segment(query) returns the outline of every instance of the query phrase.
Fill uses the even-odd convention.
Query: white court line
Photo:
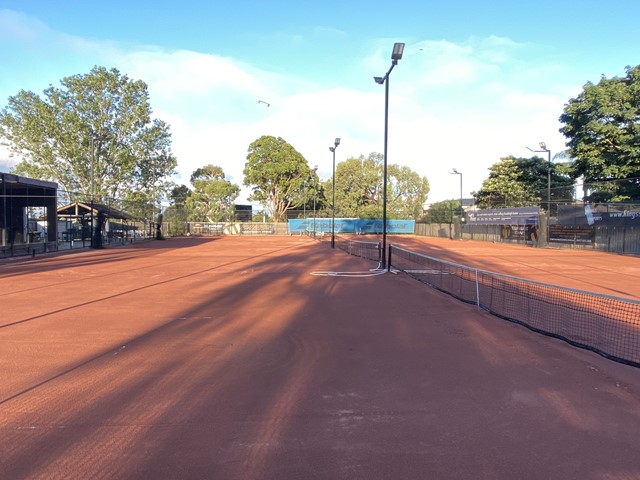
[[[406,273],[424,274],[445,275],[449,275],[449,272],[445,272],[438,270],[401,270]]]
[[[386,273],[386,270],[373,269],[375,270],[356,272],[333,272],[329,271],[323,272],[322,271],[318,272],[311,272],[311,275],[316,276],[330,276],[353,277],[367,277],[379,275]]]

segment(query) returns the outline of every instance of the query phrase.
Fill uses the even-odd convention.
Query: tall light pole
[[[329,148],[333,155],[333,165],[332,188],[332,217],[331,230],[332,234],[331,239],[331,248],[335,248],[335,151],[340,143],[340,138],[335,138],[334,146]]]
[[[463,197],[463,189],[462,172],[456,171],[458,170],[454,167],[450,173],[450,174],[455,175],[459,175],[460,177],[460,212],[461,220],[462,222],[463,212],[464,212],[462,203]]]
[[[374,77],[374,81],[378,84],[385,84],[385,108],[384,131],[383,178],[383,237],[382,250],[381,269],[386,268],[386,258],[387,254],[386,250],[387,220],[387,162],[388,140],[388,114],[389,92],[389,75],[402,57],[405,43],[395,43],[393,49],[391,57],[392,63],[384,77]]]
[[[539,142],[540,150],[534,150],[528,147],[526,148],[533,152],[540,153],[544,152],[547,153],[548,160],[547,165],[548,166],[547,171],[547,217],[546,221],[547,227],[547,240],[548,242],[550,237],[549,226],[549,220],[551,213],[551,151],[547,147],[545,142]]]

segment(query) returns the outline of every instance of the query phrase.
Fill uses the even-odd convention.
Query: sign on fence
[[[593,228],[588,226],[583,226],[549,225],[549,241],[553,242],[562,243],[583,244],[590,245],[594,243],[595,237],[595,233]]]
[[[468,223],[473,224],[498,225],[537,225],[539,216],[539,207],[520,207],[500,209],[487,209],[470,212],[467,213]]]

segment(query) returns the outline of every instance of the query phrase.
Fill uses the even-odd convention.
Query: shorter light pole
[[[547,165],[548,166],[547,171],[547,217],[546,221],[547,227],[547,243],[550,237],[549,226],[549,221],[551,213],[551,151],[547,147],[545,142],[539,142],[540,150],[534,150],[528,147],[526,148],[529,150],[536,153],[540,153],[544,152],[547,153],[548,160]]]
[[[315,239],[316,233],[316,192],[314,189],[313,208],[313,233]]]
[[[333,166],[332,189],[332,209],[331,236],[331,248],[335,248],[335,151],[338,147],[340,143],[341,138],[335,138],[334,146],[329,148],[333,155]]]
[[[458,170],[454,167],[450,173],[450,174],[455,175],[459,175],[460,177],[460,213],[461,221],[462,221],[464,209],[463,211],[463,203],[462,205],[463,197],[463,189],[462,172],[456,171]]]
[[[313,185],[313,238],[315,238],[316,234],[316,207],[317,185],[317,172],[318,166],[316,165],[313,170],[314,174],[313,179],[314,184]]]
[[[551,212],[551,154],[550,150],[546,146],[546,142],[540,142],[539,145],[542,152],[546,152],[548,157],[547,180],[547,197],[548,219]]]

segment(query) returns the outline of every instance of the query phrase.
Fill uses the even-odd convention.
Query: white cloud
[[[252,141],[265,134],[281,136],[305,156],[311,166],[317,165],[320,177],[330,178],[333,159],[328,149],[336,136],[343,139],[336,156],[338,162],[350,157],[383,151],[384,88],[369,81],[338,87],[324,87],[319,78],[311,80],[267,71],[230,57],[183,50],[165,50],[157,47],[121,45],[59,35],[66,47],[94,63],[117,68],[131,78],[144,80],[148,84],[154,115],[170,124],[181,183],[187,183],[190,175],[197,168],[208,163],[219,165],[234,182],[241,185],[247,148]],[[526,147],[544,140],[554,153],[564,148],[564,140],[558,131],[558,121],[569,87],[565,84],[562,92],[554,92],[552,86],[526,80],[534,76],[525,56],[528,46],[501,37],[471,38],[461,43],[428,40],[407,45],[404,56],[392,74],[390,86],[389,162],[406,165],[429,179],[431,187],[430,202],[459,197],[459,178],[448,173],[453,167],[463,172],[464,196],[479,189],[491,165],[505,155],[531,156]],[[353,60],[367,75],[384,74],[389,67],[388,41],[368,57]],[[558,71],[557,66],[537,64],[536,71]],[[249,191],[245,188],[239,201],[244,202]],[[269,102],[271,107],[259,104],[258,100]],[[7,159],[0,150],[0,161]]]
[[[31,43],[41,38],[42,34],[49,31],[48,27],[42,22],[34,18],[12,10],[4,9],[0,9],[0,38],[7,40],[8,39],[27,43]]]

